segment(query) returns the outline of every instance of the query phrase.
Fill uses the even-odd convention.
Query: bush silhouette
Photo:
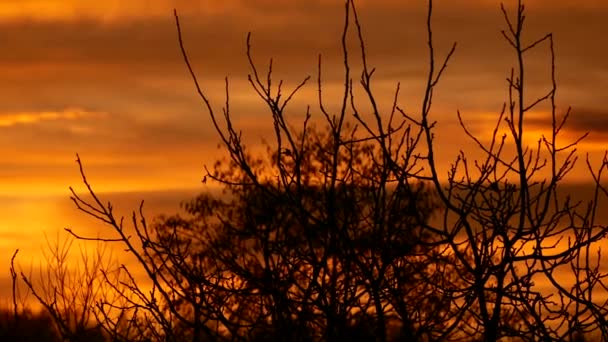
[[[57,341],[61,341],[61,336],[54,326],[53,321],[51,316],[44,312],[40,313],[35,313],[31,311],[23,311],[19,313],[18,317],[15,317],[13,311],[8,309],[2,309],[0,312],[0,340],[5,341]]]

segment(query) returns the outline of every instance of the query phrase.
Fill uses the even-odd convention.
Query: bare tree
[[[105,340],[104,328],[96,318],[98,304],[102,298],[106,301],[111,300],[112,296],[109,285],[102,275],[112,268],[112,258],[106,246],[98,243],[93,255],[89,255],[84,247],[80,245],[78,258],[74,259],[71,255],[74,239],[68,235],[62,242],[60,238],[53,242],[47,238],[47,245],[43,252],[43,257],[46,263],[39,266],[37,274],[30,272],[28,276],[21,270],[21,279],[31,293],[43,307],[53,321],[57,330],[62,338],[72,341],[101,341]]]
[[[598,198],[605,190],[600,184],[600,177],[606,166],[605,159],[597,172],[590,168],[596,188],[595,197],[587,204],[573,202],[559,187],[576,162],[576,145],[585,135],[574,141],[563,142],[558,138],[571,112],[558,113],[556,102],[555,54],[552,35],[548,34],[527,44],[523,38],[525,15],[523,2],[519,1],[513,16],[501,7],[508,28],[501,32],[515,53],[516,62],[507,79],[509,96],[498,118],[490,141],[486,142],[470,133],[459,112],[458,117],[465,132],[485,154],[484,158],[470,162],[463,151],[449,170],[447,185],[441,182],[434,155],[433,126],[431,113],[432,95],[439,78],[447,63],[435,67],[430,19],[432,6],[429,6],[428,36],[431,65],[420,119],[416,124],[423,129],[428,150],[420,157],[427,162],[430,173],[429,180],[434,183],[436,192],[445,209],[443,225],[429,228],[438,235],[456,261],[455,267],[465,288],[445,288],[454,298],[453,304],[469,319],[458,322],[463,333],[491,341],[504,337],[551,340],[572,339],[575,334],[598,332],[606,339],[605,303],[592,300],[592,292],[603,287],[602,279],[606,276],[599,271],[599,255],[594,265],[589,257],[594,244],[605,236],[607,227],[594,221]],[[540,48],[547,45],[552,86],[543,97],[528,99],[527,92],[525,60],[530,50]],[[551,126],[550,136],[536,136],[533,144],[524,138],[527,114],[542,103],[548,103],[552,115],[547,119]],[[571,289],[561,285],[554,275],[571,271],[576,279]],[[550,283],[550,291],[540,291],[540,282]],[[515,152],[509,154],[509,145],[514,146]],[[508,133],[499,135],[503,125]]]
[[[288,91],[273,73],[272,60],[265,72],[258,68],[248,34],[247,45],[251,87],[267,107],[275,134],[264,155],[249,154],[232,119],[227,78],[224,105],[220,110],[212,103],[191,65],[185,48],[180,22],[175,13],[179,45],[200,99],[228,155],[206,171],[204,179],[223,185],[223,196],[204,193],[185,205],[187,215],[162,216],[149,226],[141,205],[128,226],[95,193],[77,159],[89,199],[72,190],[72,199],[79,209],[112,227],[109,236],[91,239],[120,245],[136,258],[151,283],[150,292],[126,265],[116,271],[117,282],[102,274],[117,298],[98,302],[98,322],[113,339],[192,340],[341,340],[351,335],[372,340],[473,340],[496,341],[502,339],[560,341],[595,334],[608,341],[606,304],[593,295],[606,290],[597,247],[608,228],[595,220],[599,197],[608,194],[600,182],[608,161],[605,157],[599,169],[589,168],[596,195],[587,203],[572,201],[561,185],[577,160],[576,146],[584,137],[564,142],[559,138],[571,111],[558,112],[555,53],[552,34],[528,41],[524,36],[525,11],[521,0],[512,14],[502,6],[506,27],[502,34],[514,53],[515,65],[507,77],[508,95],[490,139],[475,136],[457,111],[462,129],[484,156],[471,161],[463,150],[444,176],[436,161],[435,124],[432,111],[433,97],[455,51],[455,43],[440,63],[436,58],[432,26],[433,2],[429,0],[427,22],[429,69],[419,113],[406,112],[398,102],[400,88],[397,84],[389,112],[382,111],[372,87],[374,70],[368,60],[362,26],[353,1],[346,0],[342,39],[344,81],[336,112],[328,110],[323,85],[323,58],[319,56],[315,82],[309,76]],[[525,62],[529,51],[546,47],[552,82],[544,97],[528,99]],[[316,82],[319,103],[304,110],[305,118],[300,128],[290,126],[286,111],[299,91]],[[550,135],[530,138],[525,125],[529,112],[541,104],[550,107]],[[355,59],[349,51],[348,32],[354,32],[360,53]],[[572,274],[573,285],[560,284],[556,274]],[[53,304],[46,306],[58,321],[68,322]],[[354,82],[355,64],[360,65],[359,85]],[[355,97],[355,89],[363,90],[363,96]],[[79,239],[90,239],[68,231]]]

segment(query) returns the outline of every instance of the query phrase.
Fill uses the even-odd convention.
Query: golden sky
[[[273,55],[278,76],[293,82],[315,73],[317,53],[324,54],[327,87],[339,84],[339,39],[342,11],[341,1],[267,0],[196,1],[176,0],[95,1],[3,0],[0,5],[0,89],[3,96],[0,105],[0,152],[4,156],[0,173],[0,194],[65,193],[66,187],[78,180],[73,158],[79,152],[100,191],[123,191],[197,187],[203,164],[217,157],[217,139],[198,100],[179,54],[172,12],[175,7],[182,17],[186,43],[202,83],[218,107],[222,105],[223,76],[230,76],[235,119],[252,143],[257,143],[268,127],[261,118],[268,116],[246,83],[247,66],[243,51],[246,32],[253,32],[254,50],[262,66]],[[497,2],[485,0],[462,0],[435,3],[435,31],[440,53],[454,40],[460,44],[436,98],[436,113],[441,129],[455,129],[455,110],[459,108],[474,127],[486,127],[488,114],[499,110],[506,94],[504,79],[514,59],[500,35],[503,24]],[[607,45],[603,43],[608,26],[605,20],[608,6],[604,1],[580,1],[573,9],[571,1],[529,1],[529,38],[550,31],[556,35],[560,105],[574,107],[573,130],[592,130],[594,141],[603,142],[608,68]],[[415,112],[418,107],[426,68],[424,37],[424,2],[383,1],[362,1],[360,8],[372,64],[378,68],[376,87],[388,106],[396,81],[403,82],[401,105]],[[540,52],[531,58],[533,94],[540,94],[547,88],[547,54]],[[304,93],[294,109],[312,101]]]
[[[35,201],[48,195],[66,200],[69,186],[81,187],[74,154],[79,153],[95,188],[105,192],[166,191],[174,189],[201,189],[202,165],[211,163],[221,153],[215,148],[219,141],[196,95],[180,55],[172,11],[176,8],[181,18],[185,41],[198,76],[217,109],[223,105],[223,78],[230,76],[233,117],[248,142],[255,144],[271,129],[269,115],[247,85],[247,63],[244,52],[246,33],[252,31],[254,54],[262,67],[272,55],[277,76],[292,84],[309,75],[315,76],[318,53],[324,55],[326,88],[338,87],[341,81],[339,40],[342,27],[342,0],[125,0],[1,0],[0,5],[0,95],[0,202],[26,209],[7,209],[0,221],[0,229],[55,229],[74,224],[71,215]],[[457,0],[435,2],[434,32],[439,53],[445,53],[452,42],[458,41],[458,49],[435,95],[435,118],[439,121],[438,138],[440,160],[445,167],[461,148],[471,148],[457,126],[456,109],[460,110],[474,131],[483,137],[506,98],[506,76],[516,59],[499,33],[504,27],[497,0]],[[590,139],[580,148],[597,156],[608,140],[608,2],[602,0],[558,1],[528,0],[527,33],[530,41],[547,32],[555,32],[559,108],[574,107],[567,137],[590,130]],[[418,112],[427,68],[425,44],[425,1],[365,0],[359,6],[371,64],[377,68],[375,89],[383,107],[389,107],[395,83],[402,82],[401,105],[411,112]],[[530,56],[530,88],[533,96],[543,94],[549,85],[546,49]],[[316,103],[314,83],[294,102],[294,113]],[[543,132],[548,124],[540,110],[530,123],[533,132]],[[36,220],[25,222],[27,216],[36,216]]]

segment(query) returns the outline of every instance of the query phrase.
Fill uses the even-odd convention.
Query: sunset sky
[[[94,187],[122,205],[126,213],[140,199],[150,200],[150,214],[175,211],[179,202],[202,189],[203,164],[211,164],[221,153],[216,147],[219,141],[201,104],[180,55],[172,9],[176,8],[180,16],[186,47],[202,84],[219,110],[223,104],[223,77],[230,77],[233,116],[248,143],[256,144],[271,131],[270,116],[248,85],[245,35],[251,30],[254,54],[262,69],[271,55],[274,59],[276,76],[292,85],[308,75],[315,76],[318,53],[323,55],[325,87],[330,90],[340,86],[341,78],[339,41],[343,22],[343,2],[336,0],[105,0],[1,0],[0,5],[0,96],[0,213],[1,261],[7,260],[15,247],[32,252],[44,243],[40,241],[43,231],[52,236],[61,228],[92,224],[70,207],[68,186],[82,189],[74,154],[79,153]],[[497,1],[485,0],[435,1],[434,33],[439,54],[445,53],[453,41],[458,42],[457,50],[435,95],[435,119],[439,121],[438,140],[440,163],[444,168],[461,148],[470,148],[457,125],[456,110],[460,110],[474,132],[484,137],[506,98],[506,76],[516,59],[499,32],[505,27]],[[607,146],[608,128],[608,2],[601,0],[560,1],[528,0],[527,39],[531,41],[548,32],[555,33],[559,110],[572,106],[574,115],[564,135],[568,138],[589,130],[591,136],[579,149],[597,158]],[[375,87],[383,108],[389,108],[396,82],[402,82],[401,106],[412,113],[418,113],[427,69],[425,25],[425,1],[371,0],[357,2],[366,40],[370,63],[377,68]],[[530,56],[530,96],[542,95],[549,87],[549,56],[546,46]],[[317,116],[314,82],[294,101],[293,113],[302,112],[309,103]],[[529,125],[533,133],[547,129],[546,113],[539,111]],[[584,174],[577,169],[572,180],[584,180]]]

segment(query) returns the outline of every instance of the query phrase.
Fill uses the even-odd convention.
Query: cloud
[[[46,21],[63,21],[78,20],[84,17],[100,21],[113,21],[144,17],[152,17],[171,13],[175,7],[190,11],[195,11],[201,13],[215,13],[232,9],[238,5],[238,1],[231,0],[217,1],[207,1],[204,5],[197,1],[177,0],[156,0],[152,1],[140,0],[126,1],[116,0],[94,1],[70,0],[3,0],[0,4],[0,15],[7,19]]]
[[[35,124],[42,121],[55,121],[59,120],[64,121],[71,121],[80,119],[86,117],[102,117],[106,115],[106,113],[100,112],[92,112],[77,108],[69,108],[59,111],[24,112],[10,113],[0,113],[0,128],[5,127],[9,127],[17,125],[28,125]]]
[[[222,79],[226,75],[243,80],[249,71],[244,52],[246,32],[252,31],[254,55],[262,67],[273,56],[277,74],[286,77],[299,77],[315,73],[318,53],[324,56],[326,78],[340,79],[341,52],[339,43],[342,27],[342,1],[234,1],[226,6],[214,1],[204,6],[192,1],[119,2],[126,5],[96,5],[100,2],[59,1],[57,7],[88,6],[92,12],[108,13],[106,6],[118,6],[122,11],[142,14],[108,22],[102,22],[90,16],[76,16],[71,21],[51,21],[13,20],[0,23],[5,53],[0,55],[0,69],[5,77],[52,82],[130,82],[146,77],[187,79],[178,46],[172,8],[180,9],[184,41],[199,77],[207,79]],[[460,1],[436,4],[434,24],[437,51],[441,54],[456,40],[459,45],[446,76],[494,78],[503,79],[515,60],[499,31],[505,27],[497,4],[479,6],[479,1]],[[361,3],[360,14],[367,43],[370,64],[378,68],[378,77],[397,78],[403,81],[422,81],[427,69],[427,61],[424,2],[417,2],[413,5],[399,5],[392,1],[368,2]],[[586,44],[601,39],[606,9],[560,11],[553,7],[532,7],[528,20],[526,40],[553,30],[556,34],[559,76],[565,79],[573,79],[599,69],[608,70],[607,47],[603,44]],[[548,61],[547,50],[544,55],[532,55],[538,66]],[[207,8],[233,6],[233,10],[216,13]],[[44,1],[32,1],[30,7],[35,8]],[[352,35],[353,52],[358,47]],[[352,60],[358,60],[357,53],[352,53]],[[12,6],[20,7],[15,1]]]
[[[608,103],[607,106],[603,108],[580,108],[574,109],[566,124],[569,129],[581,132],[600,132],[604,134],[608,134]]]
[[[578,149],[587,152],[593,152],[604,151],[608,142],[608,111],[599,108],[593,109],[573,109],[558,135],[558,145],[565,145],[574,142],[588,133],[587,137],[578,144]],[[526,113],[524,124],[524,141],[528,144],[536,144],[541,137],[551,138],[552,124],[551,112],[546,110],[539,110]],[[462,114],[467,128],[472,134],[483,141],[489,141],[499,116],[498,112],[470,112]],[[504,121],[497,132],[497,136],[507,135],[507,145],[512,143],[512,134]],[[566,108],[557,108],[557,125],[562,121]]]
[[[608,112],[607,107],[601,108],[574,108],[571,113],[563,129],[573,135],[590,134],[589,139],[594,141],[601,140],[608,141]],[[540,127],[546,127],[546,129],[550,129],[551,122],[550,118],[550,114],[547,113],[544,117],[539,117],[528,120],[529,124]]]

